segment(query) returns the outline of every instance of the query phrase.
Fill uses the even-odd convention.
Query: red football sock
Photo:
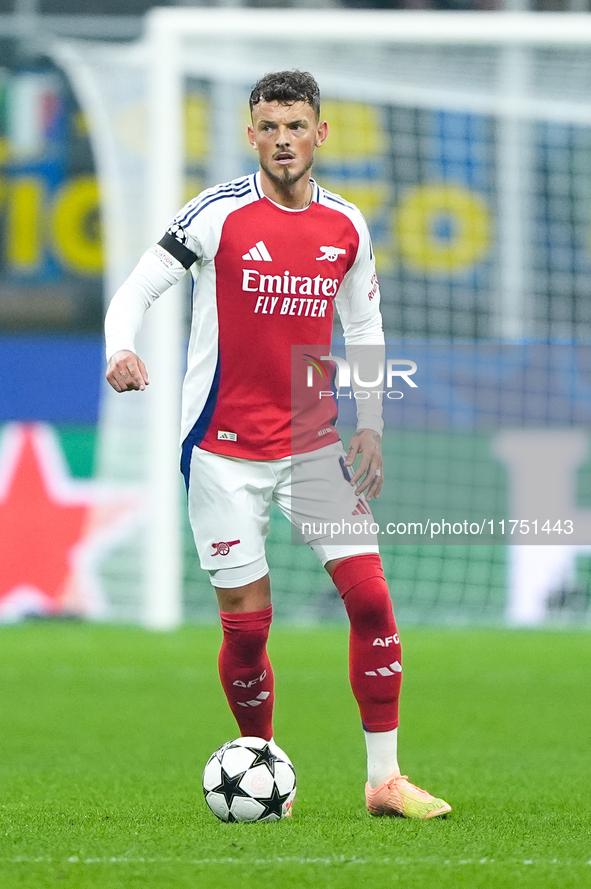
[[[332,578],[344,602],[350,621],[349,669],[351,686],[359,707],[364,730],[372,732],[389,731],[398,727],[398,708],[402,677],[401,668],[401,647],[389,592],[384,576],[380,557],[376,554],[365,554],[348,558],[339,563],[333,573]]]
[[[266,645],[272,618],[272,605],[260,611],[243,613],[220,612],[223,631],[223,640],[219,656],[219,671],[222,684],[230,707],[237,721],[242,736],[254,736],[270,740],[273,735],[272,720],[274,701],[274,677],[266,649]]]

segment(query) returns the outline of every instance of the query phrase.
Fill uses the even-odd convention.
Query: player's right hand
[[[106,377],[109,383],[115,391],[120,392],[139,390],[143,391],[149,383],[146,367],[136,354],[127,350],[120,350],[112,355],[107,365]]]

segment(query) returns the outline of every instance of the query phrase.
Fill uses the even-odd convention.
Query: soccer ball
[[[255,737],[241,737],[233,741],[227,742],[212,754],[205,767],[203,777],[203,788],[206,802],[211,810],[220,820],[228,822],[273,822],[290,815],[296,791],[296,774],[290,759],[274,742]]]

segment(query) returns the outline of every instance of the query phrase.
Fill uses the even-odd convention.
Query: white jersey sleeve
[[[123,349],[135,352],[135,338],[141,326],[145,312],[159,296],[183,277],[186,270],[178,260],[158,245],[154,246],[144,254],[131,274],[113,296],[105,318],[105,337],[107,361],[116,352]]]
[[[375,268],[375,259],[367,226],[358,210],[352,217],[359,234],[359,244],[356,259],[344,278],[335,301],[343,327],[347,360],[350,367],[357,366],[361,380],[376,380],[376,368],[380,365],[385,368],[385,341],[380,310],[380,290]],[[383,429],[382,406],[383,380],[375,385],[365,385],[364,390],[372,390],[370,399],[356,399],[358,428],[371,429],[382,435]]]
[[[335,300],[335,305],[341,319],[346,345],[359,344],[367,345],[371,344],[376,345],[385,344],[380,309],[380,290],[375,268],[375,259],[367,225],[358,210],[355,215],[351,216],[359,235],[359,245],[355,261],[345,276]]]
[[[105,318],[105,336],[107,360],[116,352],[123,349],[135,352],[135,339],[143,321],[144,314],[159,296],[182,279],[189,268],[203,258],[203,249],[194,232],[189,230],[178,221],[187,217],[192,207],[209,192],[203,192],[184,207],[174,219],[161,239],[144,254],[131,274],[113,296]]]

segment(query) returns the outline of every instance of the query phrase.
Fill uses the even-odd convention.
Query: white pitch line
[[[552,865],[569,867],[583,865],[591,865],[591,860],[571,861],[561,861],[557,859],[527,859],[523,860],[486,858],[476,859],[439,860],[435,857],[421,858],[389,858],[365,858],[340,856],[326,857],[301,857],[295,856],[259,858],[239,857],[209,858],[135,857],[107,857],[81,858],[77,856],[71,856],[65,862],[72,864],[184,864],[193,866],[235,864],[244,865],[311,864],[340,865],[344,864],[377,865],[400,865],[435,864],[451,867],[470,865],[490,865],[511,866],[520,865],[539,866]],[[6,864],[65,863],[63,858],[43,857],[18,857],[12,859],[0,858],[0,862]]]

